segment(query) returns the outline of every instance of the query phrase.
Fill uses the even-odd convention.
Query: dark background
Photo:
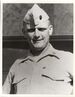
[[[23,57],[26,57],[28,52],[29,47],[27,42],[26,38],[23,37],[22,28],[22,21],[25,15],[29,8],[31,8],[33,4],[7,4],[9,3],[5,4],[4,2],[3,7],[3,34],[2,32],[3,38],[2,37],[3,41],[3,46],[2,44],[3,50],[2,48],[3,52],[2,61],[3,63],[2,62],[3,70],[2,68],[3,72],[3,83],[6,77],[10,67],[16,59]],[[62,50],[69,51],[73,53],[73,4],[40,4],[39,2],[39,6],[43,8],[48,14],[50,17],[51,23],[53,24],[53,28],[54,28],[53,34],[50,38],[50,41],[53,46],[57,49]]]

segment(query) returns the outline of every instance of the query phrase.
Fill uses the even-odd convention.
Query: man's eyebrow
[[[42,31],[48,29],[46,28],[38,28],[38,30]]]
[[[34,32],[35,30],[35,28],[30,28],[32,29],[27,29],[27,32]]]
[[[27,29],[27,32],[34,32],[36,28],[30,28],[31,29]],[[47,29],[48,28],[42,28],[40,27],[36,29],[40,30],[38,31],[43,31]]]

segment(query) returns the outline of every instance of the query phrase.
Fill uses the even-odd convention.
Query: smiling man
[[[50,43],[49,44],[49,40],[50,34],[51,36],[53,31],[53,27],[51,24],[49,17],[45,11],[36,4],[34,4],[32,8],[28,10],[27,14],[25,16],[23,22],[23,28],[22,30],[24,34],[27,38],[30,48],[30,52],[26,59],[19,59],[15,61],[15,62],[10,69],[5,82],[3,86],[3,93],[10,94],[11,92],[11,91],[16,94],[71,94],[73,89],[73,74],[72,76],[73,69],[72,64],[73,66],[73,55],[69,52],[62,51],[54,49]]]

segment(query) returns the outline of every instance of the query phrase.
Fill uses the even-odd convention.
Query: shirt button
[[[46,67],[43,67],[43,69],[46,69]]]

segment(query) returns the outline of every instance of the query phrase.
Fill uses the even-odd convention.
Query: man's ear
[[[25,38],[27,38],[27,35],[24,28],[22,28],[22,31]]]
[[[49,35],[52,35],[53,31],[53,26],[51,25],[49,25]]]
[[[23,27],[22,30],[22,31],[25,36],[25,31]]]

